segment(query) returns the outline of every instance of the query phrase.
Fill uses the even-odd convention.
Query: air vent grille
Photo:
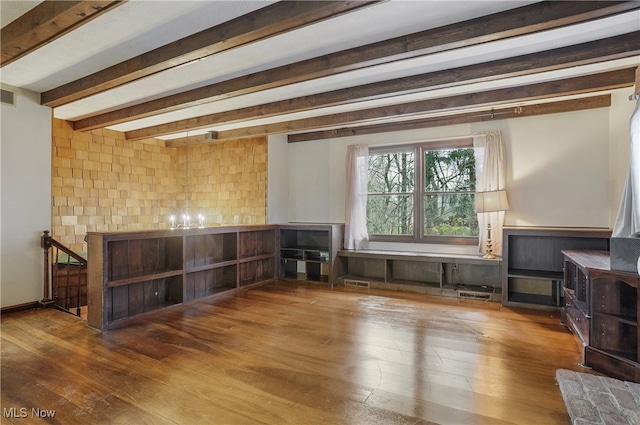
[[[15,106],[15,93],[11,91],[3,89],[1,89],[1,95],[0,102],[3,104],[12,105],[10,106]]]
[[[371,282],[367,281],[352,279],[344,279],[344,285],[346,286],[359,287],[369,288],[370,287],[370,283]]]
[[[458,298],[465,299],[470,299],[488,301],[492,298],[490,293],[483,292],[469,291],[459,290],[458,293]]]

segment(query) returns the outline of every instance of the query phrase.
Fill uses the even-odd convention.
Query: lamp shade
[[[475,213],[481,213],[503,211],[509,210],[509,206],[506,191],[502,190],[495,190],[497,191],[477,192],[475,194]]]

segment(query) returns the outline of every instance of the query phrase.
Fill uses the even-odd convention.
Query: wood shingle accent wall
[[[168,227],[168,215],[181,213],[185,207],[185,182],[188,182],[189,210],[193,214],[200,212],[206,215],[206,225],[252,224],[266,224],[267,144],[265,137],[220,143],[196,145],[187,147],[165,147],[164,142],[154,139],[142,141],[126,141],[123,133],[106,129],[75,133],[67,121],[53,119],[52,172],[52,236],[75,250],[86,251],[85,236],[87,232],[155,229]],[[186,173],[187,155],[189,159],[188,180]]]

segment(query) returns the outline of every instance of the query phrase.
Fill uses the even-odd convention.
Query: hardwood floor
[[[277,282],[230,297],[218,298],[151,317],[122,329],[100,333],[87,327],[82,319],[54,310],[34,310],[1,317],[1,381],[2,423],[119,424],[403,424],[569,424],[569,420],[554,376],[557,368],[580,371],[578,349],[571,334],[559,322],[559,313],[511,310],[494,303],[430,297],[424,295],[339,287],[332,289],[302,282]],[[39,418],[35,409],[55,410],[55,418]]]

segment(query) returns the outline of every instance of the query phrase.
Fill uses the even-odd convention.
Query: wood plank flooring
[[[1,318],[1,382],[2,424],[52,423],[67,424],[377,424],[570,424],[554,375],[557,368],[580,371],[578,349],[571,334],[559,323],[559,312],[506,309],[497,303],[429,297],[424,295],[340,287],[330,288],[302,282],[277,282],[228,297],[220,297],[145,319],[126,328],[101,333],[86,327],[85,320],[54,310],[36,310],[5,315]],[[55,411],[55,417],[42,418],[34,411]]]

